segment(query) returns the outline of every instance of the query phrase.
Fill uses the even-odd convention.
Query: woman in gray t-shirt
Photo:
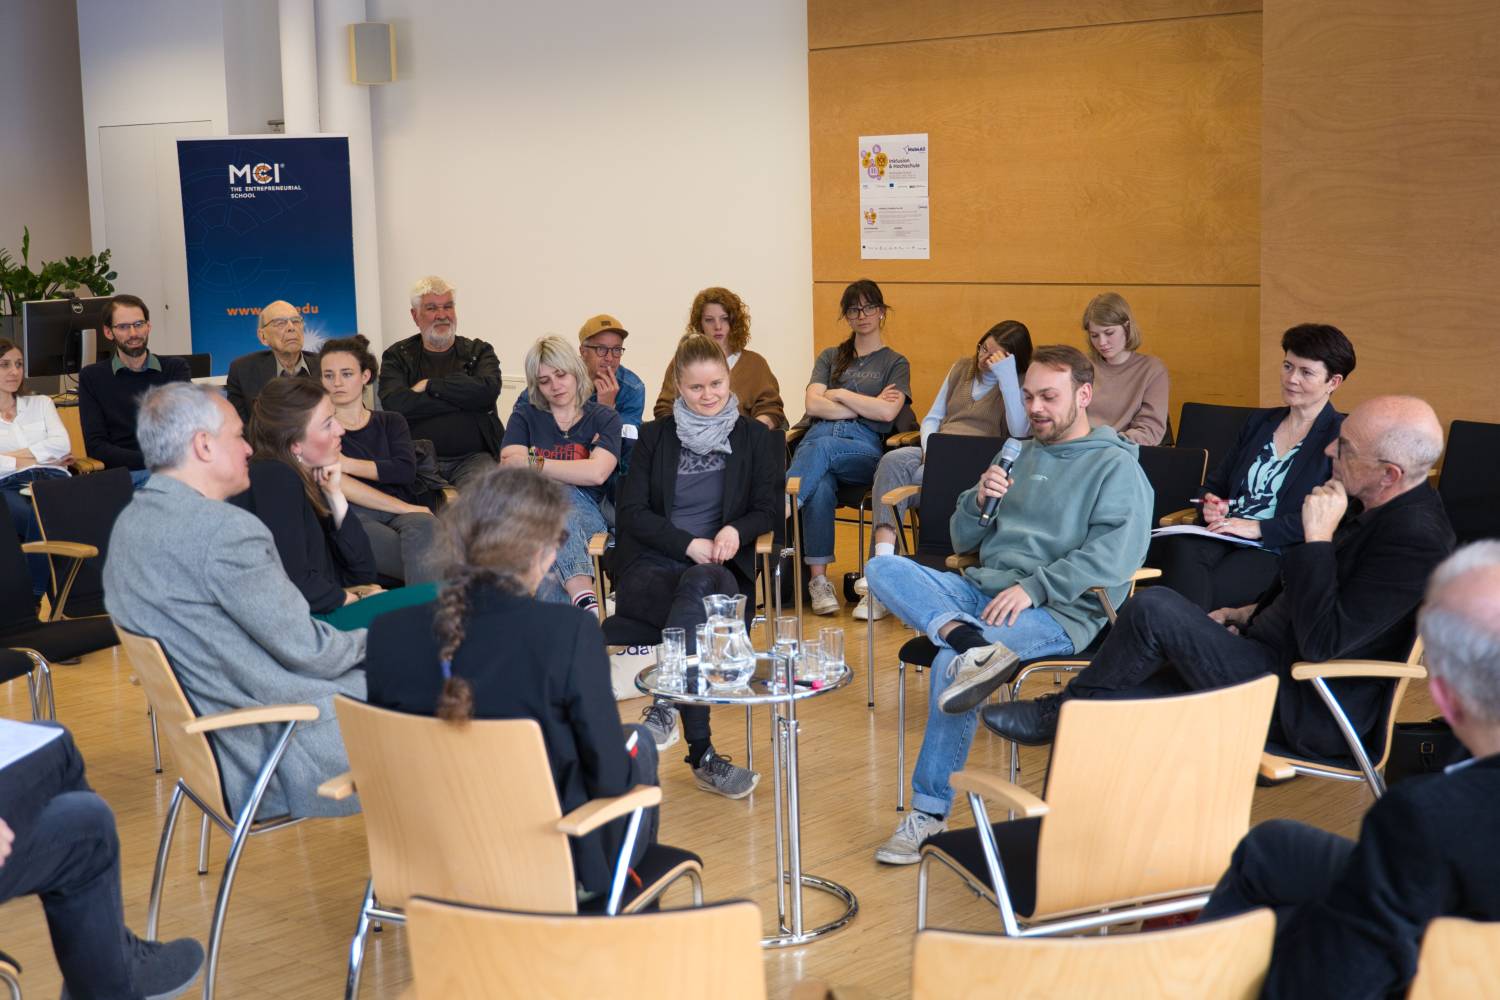
[[[907,358],[883,344],[881,334],[887,310],[880,288],[872,280],[864,279],[847,286],[841,299],[841,313],[852,331],[846,341],[819,354],[806,390],[805,409],[812,426],[798,444],[787,474],[801,479],[798,504],[801,511],[804,558],[810,569],[809,600],[814,614],[827,615],[839,609],[839,601],[826,574],[834,554],[834,516],[837,505],[837,490],[840,485],[871,482],[883,450],[883,442],[903,407],[910,401],[910,370]]]

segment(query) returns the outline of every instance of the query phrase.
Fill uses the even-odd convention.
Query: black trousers
[[[1306,824],[1289,820],[1271,820],[1253,827],[1235,849],[1229,868],[1219,882],[1204,909],[1201,918],[1207,920],[1231,916],[1264,906],[1276,909],[1280,921],[1290,907],[1326,897],[1335,878],[1339,875],[1355,845],[1353,841]]]
[[[649,552],[636,559],[626,568],[617,584],[617,614],[661,628],[674,627],[685,629],[688,655],[696,654],[696,627],[708,621],[702,598],[715,594],[749,594],[753,588],[728,567],[716,564],[696,564]],[[706,706],[681,705],[679,709],[683,722],[684,737],[690,743],[711,741],[709,710]],[[747,618],[753,615],[752,602],[747,602]]]
[[[1205,612],[1227,607],[1238,607],[1254,602],[1276,579],[1280,556],[1262,549],[1251,548],[1195,536],[1167,536],[1153,540],[1148,553],[1146,565],[1161,569],[1163,575],[1157,585],[1169,588],[1186,597]]]

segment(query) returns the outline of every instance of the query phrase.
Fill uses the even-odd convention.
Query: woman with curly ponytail
[[[370,704],[437,717],[459,726],[473,719],[535,719],[541,727],[562,810],[568,812],[592,798],[622,794],[637,783],[656,783],[656,745],[641,726],[620,727],[603,636],[594,616],[573,606],[537,601],[535,591],[552,566],[565,533],[571,503],[561,485],[526,467],[501,467],[472,483],[438,517],[438,566],[441,583],[436,600],[386,614],[371,624],[365,666]],[[623,819],[572,843],[576,875],[587,894],[606,892],[625,828]],[[655,840],[656,810],[646,814],[636,847],[637,857]],[[625,749],[634,732],[633,751]]]

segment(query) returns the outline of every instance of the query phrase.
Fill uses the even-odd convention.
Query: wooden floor
[[[836,618],[846,629],[849,661],[857,670],[851,687],[807,703],[801,712],[804,870],[844,883],[859,897],[860,913],[849,929],[802,948],[768,952],[764,961],[770,996],[785,996],[794,981],[813,976],[871,998],[907,996],[915,911],[916,868],[878,866],[871,856],[902,816],[895,811],[896,649],[912,634],[891,617],[876,624],[876,708],[865,706],[865,630],[844,611]],[[367,876],[362,819],[312,820],[250,841],[237,878],[218,981],[221,997],[333,998],[341,995],[348,943]],[[87,760],[90,782],[117,813],[122,849],[123,890],[128,924],[143,930],[154,854],[173,779],[170,760],[161,776],[154,775],[143,697],[117,649],[54,670],[59,719],[72,730]],[[763,712],[756,717],[756,763],[765,776],[759,791],[743,801],[728,801],[697,790],[678,745],[663,756],[662,840],[702,854],[708,899],[751,898],[774,919],[773,820],[767,724]],[[161,937],[205,936],[227,839],[215,831],[208,877],[195,873],[197,824],[189,806],[179,827],[164,898]],[[1369,801],[1363,786],[1303,779],[1257,792],[1252,821],[1288,816],[1352,836]],[[33,898],[0,905],[0,948],[20,959],[27,996],[57,996],[60,984],[40,906]],[[362,996],[395,998],[410,977],[402,929],[391,927],[371,938]],[[940,926],[995,931],[999,917],[941,870],[934,877],[932,920]],[[925,673],[908,676],[907,775],[920,744],[927,702]],[[739,760],[744,752],[744,711],[726,710],[714,713],[715,744]],[[981,727],[968,763],[1002,772],[1007,762],[1000,743]],[[0,687],[0,715],[30,718],[23,683]],[[1422,681],[1411,687],[1401,716],[1425,719],[1435,714]],[[1046,750],[1023,753],[1023,783],[1039,793]],[[826,919],[834,904],[808,892],[809,918]],[[670,960],[643,962],[642,976],[670,977]],[[621,702],[622,719],[636,719],[644,703]],[[855,552],[851,529],[841,529],[840,552]],[[685,889],[668,896],[668,906],[686,900]],[[955,819],[971,825],[963,807]]]

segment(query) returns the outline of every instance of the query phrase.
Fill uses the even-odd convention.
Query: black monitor
[[[104,334],[103,313],[112,297],[102,296],[30,301],[22,302],[22,344],[26,377],[56,376],[77,373],[85,363],[109,354],[109,343]]]

